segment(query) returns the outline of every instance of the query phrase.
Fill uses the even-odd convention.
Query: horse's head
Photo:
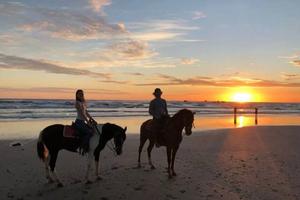
[[[119,127],[117,131],[114,134],[114,138],[115,150],[117,155],[121,155],[122,153],[122,149],[124,142],[126,139],[126,132],[127,128],[126,126],[123,130],[123,128]]]
[[[190,135],[192,134],[192,129],[194,125],[194,117],[195,113],[191,111],[186,109],[185,111],[184,118],[184,124],[185,134],[189,136]]]

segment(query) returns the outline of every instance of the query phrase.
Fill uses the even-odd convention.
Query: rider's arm
[[[151,101],[149,107],[149,114],[153,116],[154,114],[154,105],[153,101]]]
[[[167,116],[168,114],[167,103],[164,99],[164,105],[165,103],[164,107],[165,105],[165,111]]]
[[[95,121],[92,117],[88,112],[87,110],[86,113],[86,114],[90,121],[95,122]]]

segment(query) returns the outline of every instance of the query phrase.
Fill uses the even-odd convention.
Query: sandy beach
[[[142,159],[143,168],[137,169],[137,151],[139,140],[138,135],[129,135],[126,141],[123,154],[116,158],[107,147],[101,154],[101,175],[103,180],[94,182],[90,185],[85,185],[83,181],[86,165],[86,158],[74,153],[64,151],[60,152],[57,163],[57,171],[64,184],[64,188],[58,188],[54,185],[47,184],[44,175],[43,163],[38,160],[35,148],[36,140],[21,141],[24,146],[10,147],[11,140],[1,141],[0,150],[1,154],[0,177],[0,199],[103,199],[226,199],[230,200],[241,199],[300,199],[300,160],[299,149],[300,141],[299,126],[262,126],[260,127],[252,127],[218,130],[195,133],[191,136],[185,136],[178,153],[175,166],[178,176],[172,179],[168,179],[165,168],[167,163],[166,158],[165,148],[155,148],[152,155],[156,170],[151,170],[147,163],[145,148]]]

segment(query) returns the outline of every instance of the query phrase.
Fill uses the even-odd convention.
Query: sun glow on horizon
[[[233,88],[229,88],[228,90],[224,91],[224,93],[219,96],[220,99],[224,101],[235,102],[240,103],[255,102],[259,102],[264,101],[264,98],[260,91],[256,91],[258,90],[250,87],[235,87]]]
[[[237,102],[242,102],[240,103],[244,102],[248,102],[252,101],[252,95],[249,93],[235,93],[234,95],[233,93],[232,100],[232,101]]]

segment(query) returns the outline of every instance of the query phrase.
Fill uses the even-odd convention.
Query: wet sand
[[[124,147],[122,155],[117,157],[107,148],[103,151],[100,158],[101,164],[101,175],[103,180],[94,182],[87,186],[83,182],[86,166],[86,158],[74,153],[64,151],[60,152],[57,163],[57,172],[64,184],[64,188],[58,188],[53,184],[47,184],[44,175],[44,168],[42,162],[38,160],[35,148],[36,140],[20,141],[24,146],[9,147],[9,144],[13,141],[5,140],[0,141],[0,155],[1,159],[0,170],[0,199],[68,199],[72,200],[81,199],[201,199],[226,199],[230,200],[241,199],[300,199],[300,157],[299,153],[300,139],[300,126],[264,126],[210,131],[195,133],[191,136],[185,136],[178,152],[175,167],[178,176],[169,180],[165,168],[167,164],[165,148],[161,147],[153,150],[153,162],[156,167],[153,171],[147,164],[146,147],[142,156],[142,168],[137,169],[137,150],[139,143],[138,135],[129,135]]]

